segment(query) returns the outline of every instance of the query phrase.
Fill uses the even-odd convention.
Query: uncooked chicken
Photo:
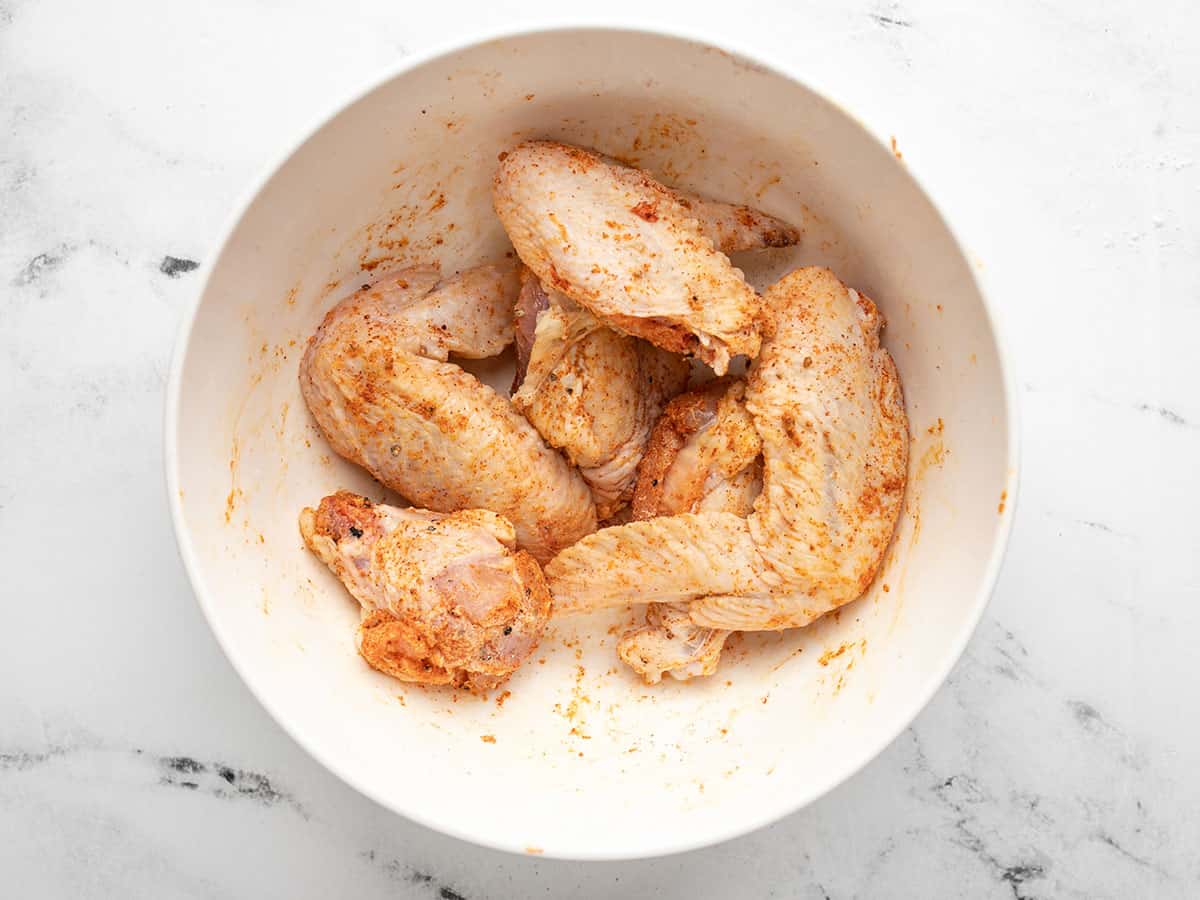
[[[748,519],[726,511],[705,511],[656,518],[602,529],[563,551],[545,571],[559,608],[581,610],[626,603],[633,596],[660,602],[690,602],[689,617],[696,625],[729,630],[770,630],[802,626],[861,595],[871,583],[886,551],[899,513],[906,480],[908,433],[899,380],[890,354],[878,344],[883,318],[870,300],[845,286],[826,268],[800,268],[768,289],[763,299],[768,313],[763,351],[748,375],[745,402],[761,442],[764,462],[763,488]]]
[[[696,356],[722,375],[735,354],[757,355],[760,343],[757,297],[740,272],[716,246],[714,239],[728,242],[732,249],[795,243],[800,233],[790,226],[749,209],[683,195],[660,184],[644,172],[583,149],[551,141],[524,142],[506,154],[494,179],[493,204],[520,258],[549,289],[557,290],[624,333],[641,337],[666,350]],[[697,218],[703,212],[707,226]]]
[[[639,520],[687,512],[722,511],[747,517],[761,489],[761,442],[745,403],[746,382],[742,379],[720,379],[673,398],[655,425],[645,457],[640,465],[633,501],[633,518]]]
[[[551,597],[535,559],[516,548],[515,528],[506,519],[486,510],[473,509],[447,514],[383,505],[344,491],[325,497],[316,509],[305,508],[300,515],[300,530],[307,547],[330,568],[360,604],[362,617],[358,632],[359,653],[374,668],[403,681],[462,687],[484,693],[500,684],[534,651],[551,610]]]
[[[719,251],[724,254],[793,246],[801,240],[801,229],[750,206],[722,202],[688,192],[668,189],[697,221],[701,229]]]
[[[532,321],[532,338],[518,338],[518,387],[511,400],[551,446],[562,449],[591,488],[599,520],[608,519],[629,501],[651,429],[665,401],[684,388],[690,368],[685,360],[642,341],[613,331],[586,310],[555,291],[547,292],[530,270],[526,269],[516,313],[518,336],[526,334]]]
[[[635,521],[684,513],[724,512],[743,517],[748,516],[762,487],[761,443],[744,403],[745,381],[718,380],[672,399],[655,426],[649,448],[639,469],[632,510]],[[690,619],[688,603],[650,603],[646,611],[646,625],[627,632],[618,642],[617,654],[649,683],[657,683],[666,673],[678,680],[713,674],[730,631],[699,626]]]
[[[418,506],[442,512],[484,508],[507,518],[515,528],[518,544],[542,562],[596,528],[595,508],[589,489],[575,469],[545,442],[509,401],[447,359],[450,353],[476,358],[496,355],[513,340],[513,307],[520,285],[515,265],[481,266],[444,281],[435,269],[420,267],[397,272],[352,294],[331,310],[310,341],[300,367],[301,390],[309,408],[333,449]]]

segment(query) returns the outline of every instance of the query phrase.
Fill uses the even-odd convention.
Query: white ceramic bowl
[[[710,844],[771,822],[830,790],[886,747],[928,701],[963,650],[993,587],[1010,523],[1016,476],[1015,409],[995,330],[973,267],[949,227],[901,162],[842,109],[783,72],[724,49],[674,36],[625,30],[576,29],[510,35],[410,61],[332,116],[277,166],[237,215],[214,260],[178,345],[169,391],[166,436],[170,496],[181,551],[204,612],[232,664],[277,722],[329,769],[386,807],[443,832],[504,850],[580,859],[651,856]],[[302,404],[295,375],[303,343],[327,308],[369,271],[432,260],[450,271],[502,255],[507,243],[490,206],[490,182],[499,152],[528,137],[552,137],[633,159],[678,185],[756,205],[806,227],[801,248],[737,261],[760,286],[796,263],[820,262],[875,299],[890,321],[885,337],[902,375],[914,437],[910,491],[897,537],[881,575],[867,596],[807,630],[744,637],[710,680],[645,687],[616,660],[611,626],[630,614],[555,621],[536,658],[513,678],[504,704],[402,685],[368,669],[354,650],[355,604],[298,538],[297,511],[342,486],[383,499],[387,492],[329,451]],[[499,386],[508,381],[503,362],[476,369]]]

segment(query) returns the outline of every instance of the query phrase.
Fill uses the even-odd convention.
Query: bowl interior
[[[983,299],[960,246],[901,162],[842,111],[805,86],[735,55],[677,38],[635,32],[579,30],[510,36],[434,58],[392,77],[327,122],[278,169],[245,210],[214,263],[177,365],[170,460],[181,544],[204,609],[232,662],[276,718],[321,761],[378,802],[442,830],[494,847],[580,858],[650,855],[711,842],[765,823],[825,792],[885,746],[937,688],[977,622],[1006,525],[1009,429],[1001,364]],[[304,342],[322,315],[348,288],[389,268],[432,261],[448,272],[502,256],[509,248],[490,206],[490,181],[500,152],[528,137],[551,137],[594,147],[637,163],[677,185],[757,206],[805,226],[802,247],[734,260],[760,288],[797,263],[823,263],[874,299],[890,321],[884,337],[902,373],[913,438],[910,488],[900,529],[878,581],[864,598],[804,631],[747,635],[735,641],[716,677],[645,687],[614,656],[616,636],[633,611],[555,621],[537,655],[507,686],[510,693],[487,700],[404,685],[370,671],[355,653],[356,604],[299,540],[297,513],[339,487],[387,500],[387,492],[329,450],[300,400],[296,372]],[[504,358],[471,369],[503,389],[512,365]]]

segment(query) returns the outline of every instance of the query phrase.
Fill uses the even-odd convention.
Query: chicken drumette
[[[538,564],[528,553],[515,549],[515,529],[506,519],[486,510],[466,510],[449,514],[377,504],[346,491],[325,497],[316,509],[303,509],[299,529],[308,548],[326,564],[360,603],[362,618],[358,633],[359,652],[373,668],[404,681],[436,685],[449,684],[482,693],[502,683],[534,650],[551,610],[551,598]]]

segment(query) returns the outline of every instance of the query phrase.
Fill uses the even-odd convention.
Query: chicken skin
[[[405,682],[462,687],[481,694],[501,684],[534,651],[551,611],[551,598],[538,564],[527,552],[515,549],[515,529],[506,519],[486,510],[473,509],[447,514],[382,505],[346,491],[325,497],[316,509],[305,508],[300,515],[300,530],[307,547],[329,567],[361,605],[362,615],[357,640],[360,654],[375,669]]]
[[[589,489],[577,471],[547,444],[510,402],[447,359],[450,353],[478,359],[500,353],[513,339],[513,307],[520,286],[516,265],[480,266],[443,281],[435,269],[420,267],[397,272],[352,294],[332,309],[310,340],[300,367],[301,390],[307,405],[333,449],[418,506],[441,512],[484,508],[507,518],[515,529],[517,543],[542,562],[596,528],[595,508]]]
[[[720,379],[672,399],[655,425],[648,450],[640,466],[633,502],[633,519],[638,520],[687,512],[724,511],[747,517],[761,489],[761,442],[745,403],[746,385],[744,379]]]
[[[548,141],[520,143],[504,157],[494,180],[493,205],[518,255],[546,286],[590,310],[614,328],[672,352],[697,356],[722,375],[734,354],[757,355],[760,343],[757,296],[717,244],[724,241],[732,250],[793,243],[800,238],[797,229],[756,211],[675,192],[641,171],[581,148]]]
[[[613,331],[586,310],[555,291],[547,292],[532,273],[526,268],[517,311],[519,385],[511,401],[521,411],[551,446],[562,449],[591,488],[600,521],[610,518],[629,501],[653,424],[666,400],[683,389],[690,369],[685,360],[642,341]],[[532,322],[532,338],[522,337]]]
[[[625,603],[630,597],[659,602],[690,602],[689,617],[695,625],[728,630],[772,630],[802,626],[861,595],[872,581],[890,541],[901,506],[906,481],[908,433],[899,380],[891,356],[878,342],[883,320],[873,303],[821,268],[801,268],[784,277],[764,294],[767,317],[763,350],[747,377],[745,403],[762,445],[764,487],[747,519],[724,510],[683,513],[602,529],[563,551],[547,566],[546,574],[559,609],[580,610]]]
[[[631,511],[635,520],[686,513],[725,512],[742,517],[749,516],[762,487],[761,443],[744,403],[746,382],[719,380],[672,399],[655,426],[649,448],[640,467]],[[667,673],[679,681],[710,674],[715,671],[729,631],[700,626],[691,621],[688,603],[650,603],[646,612],[646,624],[623,635],[617,645],[618,656],[653,685]]]
[[[722,202],[691,193],[668,189],[695,218],[701,229],[719,251],[725,254],[791,246],[800,242],[801,229],[749,206]]]

